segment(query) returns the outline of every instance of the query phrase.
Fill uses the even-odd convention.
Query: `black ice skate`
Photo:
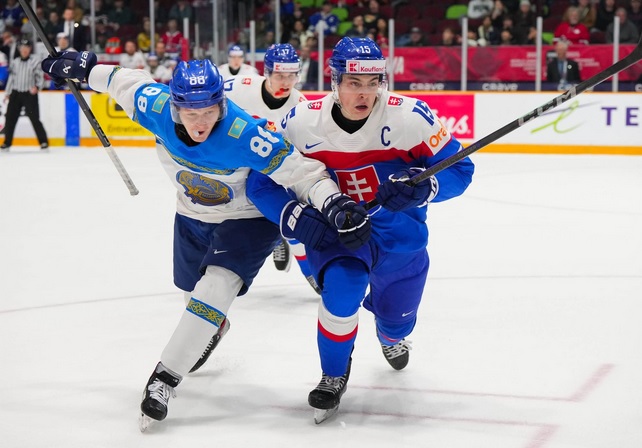
[[[212,338],[208,344],[205,350],[199,359],[191,369],[188,373],[192,373],[196,371],[207,361],[211,354],[225,334],[226,334],[229,329],[230,325],[228,320],[226,317],[221,324],[218,331]]]
[[[291,259],[289,245],[285,239],[281,238],[281,242],[276,246],[273,252],[273,261],[277,270],[282,271],[289,271]]]
[[[339,407],[341,396],[345,393],[350,373],[352,359],[350,357],[347,370],[343,376],[337,377],[332,377],[323,373],[322,378],[320,382],[315,389],[310,392],[308,398],[309,405],[315,408],[314,419],[315,423],[319,424],[331,417],[337,412]]]
[[[174,389],[181,381],[181,377],[165,368],[166,367],[159,361],[144,390],[141,406],[141,413],[139,421],[139,427],[141,432],[145,432],[154,421],[162,421],[167,415],[169,398],[176,395]]]
[[[396,370],[401,370],[406,367],[409,361],[409,352],[412,348],[411,345],[411,341],[407,341],[404,339],[395,344],[390,346],[381,344],[383,354],[390,365]]]

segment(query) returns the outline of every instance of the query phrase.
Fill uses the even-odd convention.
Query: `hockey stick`
[[[98,137],[121,177],[125,183],[131,195],[137,195],[139,191],[134,184],[122,163],[113,149],[108,139],[90,108],[74,82],[67,78],[67,84],[79,105]],[[35,14],[30,4],[25,0],[19,0],[19,2],[44,45],[51,56],[56,56],[57,53],[54,47],[48,39],[41,24]]]
[[[599,84],[608,78],[624,70],[630,66],[642,60],[642,36],[637,45],[630,54],[592,77],[571,88],[548,102],[477,141],[456,154],[441,161],[404,182],[409,185],[414,186],[472,154],[522,126],[532,120],[542,115],[547,111],[562,104],[583,92]],[[368,210],[378,205],[378,200],[374,199],[365,204],[365,208]]]

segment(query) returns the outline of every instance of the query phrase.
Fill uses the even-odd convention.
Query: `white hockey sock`
[[[220,324],[226,316],[230,306],[243,284],[242,279],[232,272],[224,268],[210,265],[192,293],[191,298],[170,340],[161,355],[161,361],[166,367],[184,377],[201,356],[213,336],[218,330]]]

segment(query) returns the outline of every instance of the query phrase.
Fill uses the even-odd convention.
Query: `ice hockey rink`
[[[315,339],[318,299],[294,266],[289,273],[277,272],[269,259],[248,294],[236,300],[229,314],[232,328],[205,366],[180,384],[166,420],[142,435],[136,422],[142,390],[181,314],[184,300],[172,283],[171,254],[175,193],[151,148],[115,148],[141,194],[131,197],[103,148],[54,148],[43,154],[34,147],[14,147],[0,159],[0,447],[7,448],[345,447],[511,448],[640,448],[642,439],[642,157],[594,155],[532,155],[477,153],[472,156],[477,168],[472,185],[462,197],[429,207],[431,269],[415,331],[409,367],[397,373],[388,366],[375,339],[372,315],[362,310],[350,382],[337,416],[316,426],[306,396],[321,378]]]

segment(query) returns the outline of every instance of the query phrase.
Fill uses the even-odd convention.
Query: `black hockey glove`
[[[331,227],[322,214],[314,208],[308,205],[294,201],[290,201],[285,207],[281,215],[281,221],[280,226],[282,235],[286,238],[298,240],[306,246],[318,250],[322,250],[334,242],[338,237],[337,231]]]
[[[41,64],[42,70],[50,76],[58,86],[65,84],[66,79],[78,80],[80,82],[85,81],[88,77],[91,70],[97,63],[97,56],[93,52],[85,51],[80,52],[70,51],[65,51],[54,56],[50,56],[44,59]]]
[[[346,247],[354,250],[359,248],[369,240],[371,233],[371,225],[367,211],[348,196],[343,194],[338,193],[326,199],[323,209],[323,213],[332,226],[338,231],[340,242]]]
[[[434,175],[412,187],[405,182],[422,170],[416,169],[404,169],[390,176],[388,180],[379,185],[378,190],[375,197],[378,203],[388,210],[395,212],[403,211],[415,207],[420,206],[427,202],[429,202],[437,195],[438,189],[438,182]]]

